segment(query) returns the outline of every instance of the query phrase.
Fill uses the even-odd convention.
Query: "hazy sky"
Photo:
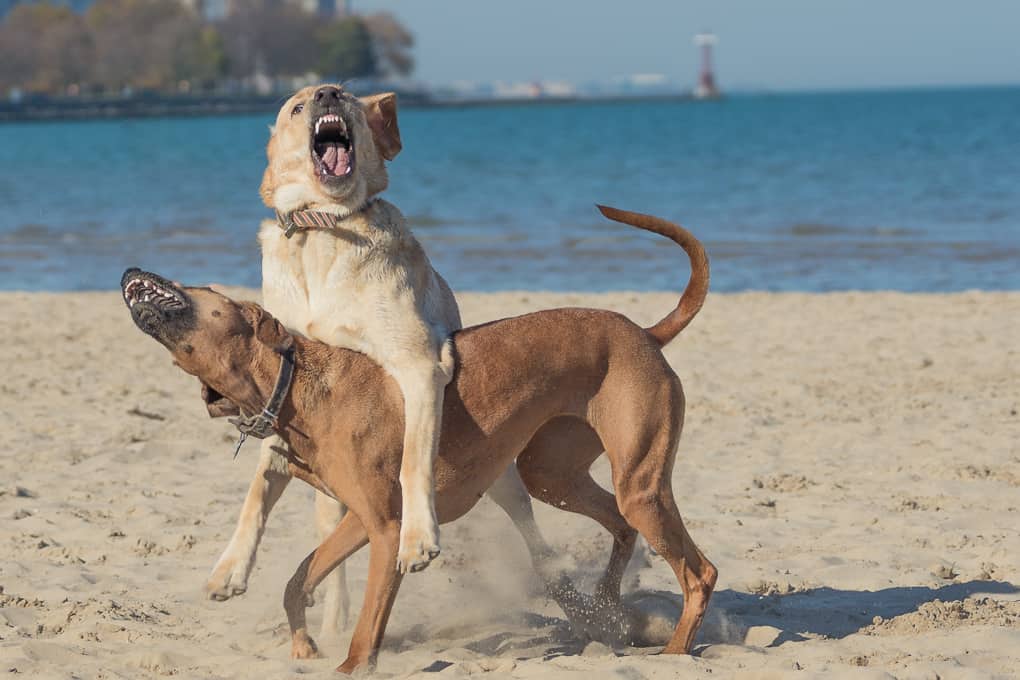
[[[352,0],[356,11],[368,12],[384,9],[394,12],[416,35],[417,77],[431,82],[556,79],[577,81],[600,80],[633,73],[661,73],[692,84],[697,72],[697,53],[691,42],[692,34],[708,27],[721,36],[717,51],[718,76],[722,86],[786,89],[956,84],[1020,83],[1020,0],[619,0]]]

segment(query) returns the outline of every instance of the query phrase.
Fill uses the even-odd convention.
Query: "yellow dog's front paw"
[[[300,630],[293,635],[291,657],[294,659],[312,659],[319,658],[317,646],[310,636],[304,630]]]
[[[205,585],[206,596],[210,599],[218,601],[223,601],[246,592],[246,572],[237,560],[225,559],[217,564]]]
[[[400,540],[396,568],[402,574],[423,571],[440,553],[440,549],[438,537],[438,526],[433,522],[430,526],[415,528],[405,525],[401,527]]]

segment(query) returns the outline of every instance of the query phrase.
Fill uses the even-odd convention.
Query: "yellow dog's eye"
[[[291,114],[292,116],[297,114],[301,112],[304,108],[304,104],[297,104],[292,110]]]

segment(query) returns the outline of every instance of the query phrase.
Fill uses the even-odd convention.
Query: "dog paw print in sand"
[[[1013,486],[1020,486],[1020,474],[1017,473],[1005,467],[996,467],[985,465],[968,464],[957,469],[956,472],[958,478],[965,480],[992,481],[998,481]]]
[[[800,492],[818,484],[803,475],[782,473],[762,478],[757,477],[753,479],[752,484],[756,489],[767,489],[779,493]]]
[[[178,539],[174,547],[169,547],[146,538],[138,538],[133,549],[136,554],[143,557],[158,556],[173,552],[187,552],[197,543],[197,539],[193,536],[189,534],[182,534]]]

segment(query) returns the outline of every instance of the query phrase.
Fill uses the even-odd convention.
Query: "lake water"
[[[639,102],[402,111],[400,122],[405,149],[391,165],[391,187],[384,195],[403,210],[437,268],[456,289],[656,290],[681,288],[688,272],[683,252],[667,241],[602,219],[593,206],[597,202],[662,216],[684,224],[705,242],[712,260],[713,290],[794,290],[893,289],[916,291],[1020,288],[1020,89],[733,96],[718,102]],[[238,117],[0,124],[0,289],[53,290],[111,289],[127,265],[152,269],[188,283],[260,284],[260,263],[254,238],[259,220],[268,214],[257,194],[271,114]]]

